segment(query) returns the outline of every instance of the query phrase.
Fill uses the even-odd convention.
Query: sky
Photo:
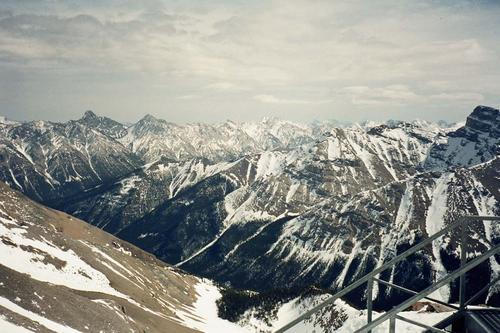
[[[60,121],[80,118],[86,109],[125,122],[134,122],[148,114],[178,123],[258,120],[263,117],[275,117],[297,121],[329,120],[352,121],[398,119],[405,120],[416,119],[461,121],[479,104],[498,107],[500,103],[500,0],[383,0],[377,1],[355,0],[212,0],[0,0],[0,114],[16,120],[42,119]]]

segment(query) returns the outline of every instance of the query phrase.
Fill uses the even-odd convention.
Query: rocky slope
[[[102,231],[64,213],[52,210],[33,202],[0,182],[0,331],[5,332],[10,331],[63,332],[179,332],[214,331],[212,327],[218,327],[220,331],[237,332],[243,329],[217,317],[215,301],[220,295],[218,289],[212,284],[167,265],[141,250]]]
[[[93,111],[87,110],[81,119],[77,120],[77,122],[83,125],[93,129],[115,139],[119,139],[127,135],[127,126],[124,125],[118,122],[106,117],[96,115]]]
[[[59,201],[69,196],[108,182],[118,177],[126,175],[142,165],[142,161],[111,137],[86,124],[92,116],[87,113],[81,120],[64,123],[55,123],[43,121],[35,121],[26,123],[0,124],[0,178],[11,186],[22,191],[32,198],[44,202]]]

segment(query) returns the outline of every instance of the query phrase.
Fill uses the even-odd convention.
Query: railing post
[[[466,264],[467,260],[467,250],[468,246],[467,241],[468,239],[467,234],[468,218],[462,218],[461,233],[461,248],[460,269]],[[466,281],[466,273],[460,274],[459,286],[459,307],[460,311],[465,310],[465,303]]]
[[[367,282],[367,289],[366,293],[367,303],[367,320],[368,324],[372,322],[372,301],[373,289],[373,285],[374,281],[373,278],[369,278]],[[367,332],[367,333],[371,333],[371,330]]]
[[[397,332],[395,330],[396,319],[394,316],[389,319],[389,333],[393,333]]]
[[[398,263],[417,251],[427,246],[437,239],[443,236],[461,226],[461,236],[462,240],[461,249],[461,268],[454,271],[409,299],[401,303],[391,310],[370,321],[372,322],[357,330],[356,332],[366,332],[367,325],[372,329],[389,319],[393,321],[393,329],[395,332],[395,319],[390,316],[396,316],[398,312],[402,311],[419,300],[428,296],[439,288],[449,284],[460,277],[460,305],[464,310],[468,304],[465,300],[465,277],[463,271],[467,272],[494,255],[500,254],[500,247],[496,246],[486,252],[478,257],[473,258],[467,263],[467,230],[470,221],[500,221],[500,217],[496,216],[470,216],[461,218],[420,242],[390,260],[381,266],[377,268],[333,295],[275,331],[275,333],[282,333],[313,314],[323,309],[328,305],[352,291],[368,282],[376,276]]]

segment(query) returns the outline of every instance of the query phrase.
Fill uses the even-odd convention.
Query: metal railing
[[[308,318],[312,315],[367,282],[367,324],[354,333],[358,333],[371,332],[372,329],[389,319],[389,333],[395,333],[395,327],[396,319],[404,321],[426,329],[432,332],[437,332],[446,333],[446,331],[413,321],[397,314],[424,298],[447,306],[458,311],[464,311],[466,307],[497,282],[500,278],[496,278],[467,301],[465,299],[465,292],[466,282],[465,275],[467,272],[496,254],[500,253],[500,243],[483,254],[467,262],[467,252],[468,244],[467,229],[469,222],[486,221],[500,221],[500,217],[496,216],[465,216],[459,218],[457,221],[451,224],[400,254],[389,261],[336,293],[323,302],[303,314],[294,320],[275,331],[275,333],[281,333],[286,331],[300,322]],[[461,248],[460,259],[460,267],[446,276],[425,289],[419,292],[414,291],[377,278],[378,275],[431,243],[435,240],[456,228],[461,226],[460,239]],[[385,284],[394,288],[414,295],[373,320],[372,293],[374,282]],[[454,306],[438,300],[428,297],[431,293],[445,285],[456,278],[460,278],[459,287],[459,307]]]

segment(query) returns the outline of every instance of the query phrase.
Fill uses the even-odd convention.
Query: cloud
[[[0,9],[0,18],[12,16],[13,14],[14,13],[10,10],[4,10]]]
[[[250,90],[248,89],[250,88],[229,82],[216,82],[218,83],[213,83],[206,86],[205,88],[211,90],[221,91],[228,92],[234,92]]]
[[[279,98],[272,95],[266,94],[261,94],[259,95],[255,95],[253,98],[258,101],[263,103],[278,104],[323,104],[331,102],[331,100],[313,100],[293,99],[289,99]]]
[[[382,87],[352,86],[341,89],[339,93],[348,95],[351,99],[354,105],[393,105],[402,106],[411,104],[432,105],[441,102],[450,103],[468,103],[468,104],[480,102],[484,100],[484,96],[480,93],[474,92],[455,91],[443,92],[436,94],[432,94],[418,93],[411,90],[407,85],[388,85],[390,86]],[[432,84],[440,87],[444,84],[438,82]]]
[[[146,72],[151,71],[166,72],[173,72],[179,60],[177,53],[173,51],[174,36],[184,34],[183,30],[174,26],[183,22],[178,17],[159,13],[151,16],[144,12],[121,21],[102,21],[96,17],[85,13],[66,17],[51,15],[25,14],[8,16],[0,20],[0,51],[10,55],[24,66],[39,68],[40,60],[53,63],[56,59],[59,69],[100,69],[106,71],[113,70],[121,72]]]
[[[270,110],[299,109],[307,104],[307,111],[295,111],[297,118],[307,119],[312,116],[331,118],[337,110],[360,110],[375,117],[390,106],[393,118],[398,118],[397,109],[420,110],[427,102],[442,109],[450,116],[476,102],[495,103],[500,81],[500,41],[497,24],[500,7],[493,2],[460,0],[454,1],[410,1],[388,0],[367,3],[361,0],[343,1],[276,0],[257,2],[203,2],[160,0],[136,1],[129,0],[77,1],[25,1],[5,0],[0,3],[0,73],[6,82],[19,79],[18,87],[29,88],[32,103],[19,97],[26,91],[12,85],[2,93],[6,102],[16,106],[13,112],[37,114],[37,105],[46,103],[47,90],[59,92],[61,107],[74,107],[76,97],[82,103],[97,103],[114,112],[136,112],[132,105],[162,109],[167,104],[181,118],[188,113],[181,111],[183,96],[212,96],[202,105],[231,118],[253,116],[252,109],[265,102]],[[120,98],[97,97],[97,83],[104,85],[110,94],[125,91]],[[81,83],[81,95],[76,95],[65,82]],[[354,116],[354,111],[340,116]]]
[[[189,95],[186,95],[178,96],[177,99],[182,100],[191,100],[200,98],[200,96],[196,95],[192,95],[193,94]]]
[[[214,82],[214,89],[230,90],[237,86],[272,85],[284,86],[347,81],[362,85],[378,80],[398,82],[412,80],[434,73],[457,76],[456,69],[461,65],[465,69],[497,59],[498,53],[488,39],[466,33],[468,26],[484,25],[485,31],[489,26],[488,21],[474,22],[480,18],[472,10],[467,18],[461,17],[453,7],[447,7],[438,3],[421,5],[388,0],[376,5],[367,6],[363,1],[342,2],[297,0],[299,1],[273,1],[253,7],[242,8],[216,6],[203,12],[160,1],[146,1],[142,6],[118,7],[123,12],[119,17],[104,5],[84,7],[74,11],[54,9],[52,14],[21,14],[8,16],[0,20],[0,41],[4,51],[19,57],[26,64],[58,55],[60,66],[102,66],[122,71],[169,73],[190,79],[200,78]],[[26,52],[19,52],[18,45],[23,43],[50,50],[35,57]],[[103,2],[110,7],[117,2],[108,0]]]
[[[391,85],[384,87],[372,88],[365,86],[353,86],[342,88],[341,93],[347,94],[351,99],[353,104],[360,104],[371,105],[380,104],[403,105],[418,101],[422,99],[422,96],[420,96],[414,92],[406,85]]]
[[[456,92],[454,93],[443,93],[432,95],[430,97],[431,99],[438,100],[457,102],[476,103],[483,101],[485,99],[483,95],[479,93],[469,92]]]

